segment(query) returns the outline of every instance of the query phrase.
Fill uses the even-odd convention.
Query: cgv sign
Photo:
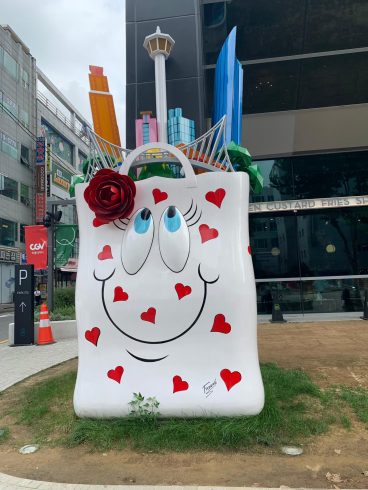
[[[43,250],[45,248],[46,244],[45,240],[44,242],[40,243],[34,243],[30,244],[30,250],[32,251],[36,251]]]
[[[47,242],[48,238],[47,233],[47,228],[42,225],[36,225],[34,226],[26,226],[25,229],[26,253],[27,253],[27,263],[34,265],[35,270],[46,269],[47,267],[47,251],[48,247]]]

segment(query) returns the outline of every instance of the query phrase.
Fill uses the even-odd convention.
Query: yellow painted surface
[[[113,99],[112,95],[109,92],[108,79],[103,73],[103,68],[101,67],[90,66],[91,73],[89,74],[90,90],[89,96],[94,128],[95,133],[110,143],[121,147],[119,131],[117,123]],[[94,93],[94,91],[101,92],[99,93]],[[107,149],[102,148],[104,152]]]
[[[109,89],[107,77],[98,75],[89,74],[90,89],[98,91],[109,92]]]
[[[120,138],[112,95],[110,94],[100,94],[90,93],[89,95],[94,128],[95,132],[104,139],[115,145],[121,146]]]

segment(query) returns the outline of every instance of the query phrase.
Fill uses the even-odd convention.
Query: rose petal
[[[121,176],[125,184],[126,183],[127,183],[132,192],[132,196],[135,197],[136,193],[136,187],[135,183],[129,176],[123,175]]]
[[[84,195],[86,201],[91,210],[95,212],[97,218],[106,221],[112,221],[116,219],[127,217],[131,214],[134,208],[134,197],[136,193],[136,187],[134,182],[129,176],[121,175],[113,170],[109,169],[101,169],[95,175],[86,189]]]

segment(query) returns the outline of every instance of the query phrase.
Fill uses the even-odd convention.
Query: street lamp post
[[[156,104],[156,111],[158,134],[158,141],[166,143],[168,142],[167,133],[167,109],[166,86],[166,79],[165,62],[168,57],[175,42],[170,35],[162,33],[159,27],[157,26],[156,32],[146,37],[143,44],[150,56],[155,61],[155,82]]]

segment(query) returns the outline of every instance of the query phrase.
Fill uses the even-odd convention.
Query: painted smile
[[[168,339],[157,341],[149,341],[141,339],[134,337],[123,330],[114,322],[107,308],[105,300],[105,286],[106,282],[112,278],[115,272],[115,268],[110,276],[103,280],[97,278],[94,271],[94,278],[98,281],[102,283],[101,294],[102,301],[105,312],[108,317],[110,321],[115,327],[118,330],[125,336],[130,339],[140,343],[154,345],[163,344],[171,342],[183,336],[191,330],[198,321],[204,309],[207,297],[207,285],[216,283],[219,279],[219,275],[214,281],[208,281],[202,276],[200,268],[201,266],[199,263],[198,268],[198,274],[203,283],[204,289],[202,303],[197,315],[192,323],[183,331],[179,334],[175,336]],[[153,362],[165,359],[167,356],[157,359],[146,359],[135,356],[131,352],[127,351],[131,356],[139,360],[147,362]]]

